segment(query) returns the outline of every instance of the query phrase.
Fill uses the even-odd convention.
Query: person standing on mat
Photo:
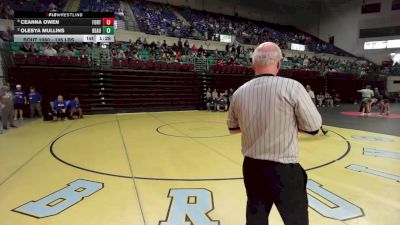
[[[2,104],[2,116],[1,114],[2,119],[2,123],[3,129],[7,130],[9,125],[14,128],[18,127],[14,124],[14,95],[12,91],[11,92],[10,87],[8,84],[4,84],[2,88],[0,90],[0,100]]]
[[[373,101],[369,101],[374,97],[374,93],[371,89],[371,87],[370,85],[366,85],[365,89],[361,89],[356,91],[360,93],[361,93],[362,96],[361,101],[360,111],[362,116],[363,115],[365,110],[365,114],[366,112],[368,116],[371,111],[371,102]],[[363,104],[364,102],[364,106]],[[364,108],[364,111],[363,110]]]
[[[228,115],[227,124],[231,134],[242,133],[241,140],[242,152],[244,156],[243,169],[244,183],[247,195],[246,225],[268,225],[268,216],[274,203],[286,225],[308,225],[308,203],[306,190],[307,174],[299,163],[298,130],[311,134],[317,134],[322,124],[322,119],[314,104],[303,85],[294,80],[277,76],[281,64],[282,56],[281,50],[275,43],[265,42],[257,47],[253,54],[252,62],[256,77],[243,85],[233,94],[232,102]]]

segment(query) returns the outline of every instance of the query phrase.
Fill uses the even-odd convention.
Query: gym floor
[[[230,225],[245,225],[245,212],[246,198],[241,172],[242,156],[240,150],[240,135],[230,135],[225,124],[227,113],[198,111],[160,112],[87,116],[83,119],[59,122],[45,122],[38,120],[26,122],[18,128],[9,130],[0,136],[0,225],[143,225],[191,225],[215,224]],[[309,216],[311,225],[349,224],[382,225],[397,225],[400,220],[400,119],[374,116],[366,117],[348,115],[342,112],[358,111],[358,105],[343,105],[336,108],[320,108],[325,128],[330,130],[326,136],[319,134],[315,136],[300,134],[300,145],[301,163],[308,173]],[[274,207],[269,218],[271,224],[283,224],[278,212]],[[400,105],[392,105],[391,114],[400,114]]]

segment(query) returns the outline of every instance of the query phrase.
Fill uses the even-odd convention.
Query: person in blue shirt
[[[67,102],[64,100],[62,95],[58,95],[57,100],[54,101],[53,107],[53,111],[56,113],[57,119],[66,120],[66,117],[65,117],[67,109]]]
[[[73,115],[77,113],[79,117],[79,118],[83,118],[83,113],[82,111],[80,102],[78,97],[75,97],[70,103],[70,118],[73,119]]]
[[[15,109],[14,116],[14,120],[17,120],[19,115],[19,117],[22,121],[23,119],[23,108],[27,103],[27,99],[26,94],[22,89],[21,85],[17,84],[16,86],[16,90],[14,92],[15,99],[14,102],[14,111]]]
[[[30,92],[28,96],[29,97],[29,101],[31,116],[31,118],[34,118],[35,114],[36,111],[37,113],[40,118],[42,117],[41,104],[42,96],[37,92],[36,92],[34,87],[30,87]]]

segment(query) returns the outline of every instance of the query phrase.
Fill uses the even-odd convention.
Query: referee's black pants
[[[298,164],[284,164],[270,161],[253,159],[246,156],[243,163],[243,171],[244,179],[247,195],[246,225],[268,225],[268,217],[273,204],[275,204],[283,220],[285,225],[308,225],[308,203],[306,189],[307,175],[303,168]]]

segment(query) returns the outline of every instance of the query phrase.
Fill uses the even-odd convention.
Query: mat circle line
[[[110,176],[114,177],[132,179],[150,180],[161,181],[214,181],[237,180],[242,180],[244,177],[237,177],[215,178],[166,178],[152,177],[132,176],[128,176],[117,174],[108,173],[94,170],[76,165],[66,161],[59,157],[55,152],[54,146],[56,142],[60,140],[64,137],[71,133],[91,127],[96,126],[107,123],[116,122],[116,119],[111,121],[107,121],[93,124],[78,128],[70,131],[61,135],[53,140],[49,148],[51,154],[55,159],[64,164],[72,167],[78,169],[85,171],[102,175]],[[330,161],[326,163],[320,165],[305,169],[307,171],[317,169],[329,165],[338,161],[342,159],[347,156],[351,149],[351,145],[349,141],[343,136],[338,133],[333,131],[328,131],[334,133],[343,139],[347,144],[347,148],[345,152],[340,156],[336,159]],[[128,119],[122,119],[125,120],[130,120]]]
[[[165,127],[170,126],[174,124],[195,123],[193,122],[199,123],[197,122],[208,123],[219,123],[226,124],[222,122],[204,121],[192,121],[190,122],[178,122],[165,124],[160,126],[156,128],[156,131],[160,134],[173,137],[191,138],[211,138],[215,138],[232,136],[232,134],[221,135],[215,136],[198,136],[180,135],[175,135],[166,133],[161,131],[162,128]],[[228,128],[227,129],[228,131]]]

